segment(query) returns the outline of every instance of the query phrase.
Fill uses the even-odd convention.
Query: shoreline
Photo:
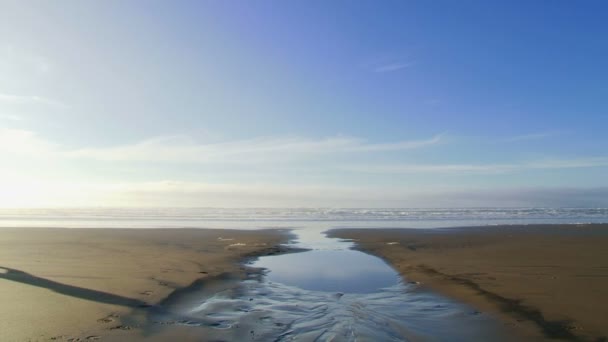
[[[428,289],[471,305],[481,312],[495,315],[508,327],[523,338],[536,340],[543,339],[557,339],[579,341],[603,341],[608,334],[608,322],[603,321],[608,315],[608,309],[596,303],[608,303],[608,224],[546,225],[515,225],[421,229],[394,228],[390,229],[331,229],[327,236],[355,241],[355,249],[380,257],[400,273],[406,281],[419,282],[422,290]]]
[[[3,341],[18,341],[117,340],[126,339],[138,341],[146,339],[142,330],[130,317],[154,309],[173,294],[194,285],[216,280],[224,276],[240,278],[248,272],[246,263],[253,258],[290,252],[288,247],[282,245],[294,237],[289,229],[238,230],[226,229],[178,229],[54,228],[0,228],[0,327]]]

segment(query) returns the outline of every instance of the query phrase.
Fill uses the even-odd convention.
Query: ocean
[[[358,208],[34,208],[24,208],[8,209],[0,209],[0,227],[54,227],[77,228],[217,228],[240,229],[275,228],[300,228],[316,226],[335,228],[363,227],[368,228],[424,228],[510,224],[561,224],[604,223],[608,222],[608,208],[462,208],[450,209]]]

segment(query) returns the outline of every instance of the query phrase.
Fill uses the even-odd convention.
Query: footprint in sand
[[[103,318],[97,320],[98,322],[103,323],[110,323],[115,321],[115,320],[120,317],[116,314],[111,314]]]
[[[72,342],[93,341],[102,339],[100,338],[102,337],[95,335],[91,335],[83,338],[77,337],[67,338],[66,341],[71,342]],[[65,336],[59,336],[51,338],[51,340],[65,339]]]
[[[133,328],[127,325],[117,325],[119,326],[115,326],[108,329],[111,330],[130,330]]]

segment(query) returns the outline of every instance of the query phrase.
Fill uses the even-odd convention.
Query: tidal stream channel
[[[352,242],[327,238],[321,230],[294,230],[298,237],[288,246],[305,250],[301,252],[259,257],[246,266],[253,270],[246,279],[234,279],[229,276],[205,282],[182,291],[178,290],[161,303],[162,310],[151,310],[147,318],[146,334],[153,339],[179,336],[200,337],[201,341],[486,341],[508,340],[501,324],[490,316],[465,305],[426,290],[418,284],[405,280],[393,269],[381,259],[352,249]]]

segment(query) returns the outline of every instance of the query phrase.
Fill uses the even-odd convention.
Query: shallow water
[[[294,245],[312,247],[309,251],[260,258],[250,266],[266,268],[262,275],[252,271],[246,280],[228,278],[200,285],[172,296],[162,303],[162,309],[151,311],[146,332],[150,336],[171,336],[170,332],[186,332],[190,336],[200,336],[202,340],[316,341],[445,341],[498,340],[507,339],[501,325],[488,316],[464,305],[421,289],[418,285],[402,281],[394,270],[379,258],[349,249],[351,243],[324,237],[318,230],[314,234],[308,229]]]
[[[304,290],[347,293],[372,293],[384,288],[396,285],[400,280],[399,274],[379,258],[357,251],[348,249],[353,245],[351,243],[337,239],[327,239],[321,232],[308,230],[305,234],[299,234],[299,240],[292,245],[302,248],[310,248],[311,250],[304,252],[262,257],[252,264],[253,267],[267,269],[265,281],[279,283],[290,286],[294,286]]]
[[[364,293],[370,293],[397,284],[399,279],[397,273],[380,259],[355,251],[344,251],[315,250],[307,252],[290,254],[278,256],[263,257],[252,266],[261,267],[270,270],[266,277],[266,281],[279,283],[307,290],[331,292]]]

